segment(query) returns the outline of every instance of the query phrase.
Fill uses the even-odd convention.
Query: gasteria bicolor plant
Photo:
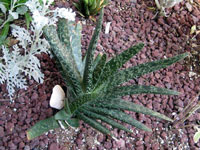
[[[77,8],[81,15],[85,16],[87,18],[97,15],[98,12],[99,14],[99,11],[107,5],[108,5],[108,0],[78,0],[80,1],[76,2],[73,3],[76,8]]]
[[[49,42],[52,51],[57,61],[58,66],[62,74],[67,87],[67,96],[64,100],[64,108],[62,109],[53,116],[45,120],[40,121],[27,131],[27,136],[29,140],[34,138],[49,130],[61,127],[79,127],[79,120],[82,120],[92,127],[103,133],[114,137],[106,127],[102,125],[102,121],[114,127],[129,132],[133,132],[114,120],[116,119],[134,126],[139,129],[146,131],[152,131],[151,129],[134,119],[123,111],[126,110],[153,116],[169,121],[173,121],[171,119],[157,112],[137,104],[123,100],[120,96],[145,93],[171,95],[178,95],[178,92],[158,87],[141,85],[119,86],[123,83],[135,78],[137,78],[143,75],[166,67],[184,58],[189,54],[186,53],[167,59],[150,62],[126,69],[120,70],[123,64],[124,64],[138,52],[143,48],[144,44],[141,43],[131,47],[108,61],[107,62],[106,54],[101,55],[99,54],[94,60],[94,54],[101,29],[103,16],[103,8],[101,13],[87,51],[86,57],[82,60],[81,51],[81,24],[61,19],[58,23],[58,29],[52,26],[43,28],[46,38]]]
[[[167,15],[165,11],[166,8],[170,8],[174,6],[184,0],[155,0],[156,5],[160,12],[160,15],[164,16],[168,16]]]
[[[3,53],[3,57],[0,60],[0,84],[6,82],[8,92],[10,97],[12,97],[15,91],[15,87],[23,89],[27,88],[25,76],[29,76],[29,79],[33,79],[39,83],[43,82],[44,75],[40,70],[40,64],[39,60],[36,56],[37,54],[41,54],[42,52],[47,53],[49,45],[45,38],[41,38],[43,31],[43,27],[47,25],[54,25],[55,27],[58,17],[67,19],[73,21],[75,20],[75,13],[73,13],[71,9],[58,8],[54,10],[49,10],[49,6],[51,5],[54,0],[43,0],[42,6],[38,0],[29,0],[24,4],[29,8],[32,13],[32,17],[33,19],[31,23],[30,29],[33,34],[32,34],[27,30],[21,27],[15,25],[11,25],[12,29],[12,35],[20,42],[13,46],[12,52],[4,45],[0,47]],[[49,16],[53,14],[53,17]],[[21,52],[24,51],[24,53]]]

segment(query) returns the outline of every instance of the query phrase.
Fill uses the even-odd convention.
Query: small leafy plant
[[[1,0],[0,5],[0,12],[2,12],[4,16],[4,20],[2,19],[1,18],[0,26],[0,30],[2,29],[0,36],[0,45],[3,44],[8,34],[10,23],[15,20],[19,18],[20,15],[24,15],[25,16],[27,28],[28,28],[31,20],[32,19],[29,13],[28,14],[28,9],[26,5],[24,4],[28,1],[26,0]]]
[[[81,15],[86,17],[87,18],[97,15],[102,8],[104,8],[107,4],[108,6],[108,0],[78,0],[80,1],[76,2],[73,3],[76,8],[77,8]]]
[[[49,42],[52,52],[56,59],[57,63],[67,87],[67,96],[64,100],[64,108],[62,109],[53,116],[45,120],[40,121],[27,131],[27,138],[30,140],[48,131],[59,127],[63,128],[73,127],[79,127],[79,120],[82,120],[92,127],[103,133],[114,137],[111,133],[101,122],[105,122],[113,127],[132,133],[132,131],[114,120],[116,119],[124,122],[144,131],[152,131],[151,129],[134,119],[123,111],[126,110],[153,116],[162,119],[169,121],[173,121],[171,119],[157,112],[137,104],[123,100],[121,97],[127,95],[146,93],[170,95],[178,95],[178,92],[162,88],[151,86],[140,85],[120,86],[123,83],[135,78],[137,78],[143,75],[166,67],[184,58],[189,54],[186,53],[167,59],[150,62],[126,69],[121,70],[120,68],[131,58],[143,48],[144,44],[141,43],[131,47],[122,53],[107,61],[106,54],[100,55],[100,54],[94,59],[94,54],[101,29],[103,17],[103,8],[101,13],[87,51],[87,53],[83,60],[81,54],[81,24],[66,20],[60,19],[58,23],[58,29],[52,26],[43,28],[46,38]]]
[[[55,27],[57,20],[58,22],[58,17],[67,19],[75,21],[75,13],[72,13],[72,9],[58,8],[54,10],[49,10],[49,6],[53,3],[54,0],[43,1],[42,6],[39,1],[35,0],[29,0],[24,4],[28,7],[32,13],[32,20],[30,28],[32,34],[26,29],[16,25],[11,24],[12,30],[12,35],[17,39],[18,43],[9,48],[4,45],[0,46],[0,50],[2,51],[2,57],[0,57],[0,84],[6,83],[7,87],[8,95],[12,98],[15,91],[15,87],[22,89],[27,89],[27,85],[26,78],[33,79],[39,83],[43,83],[44,74],[40,70],[40,62],[36,55],[43,53],[47,53],[49,48],[49,44],[45,39],[41,37],[43,33],[43,27],[47,25],[54,25]],[[53,17],[49,16],[53,14]]]
[[[176,129],[178,125],[178,128],[181,128],[192,127],[197,130],[194,135],[193,138],[194,142],[197,143],[199,141],[200,137],[200,126],[197,124],[188,124],[186,125],[185,121],[189,118],[194,114],[200,109],[200,101],[199,103],[200,97],[199,97],[200,95],[200,91],[188,104],[180,113],[176,118],[178,118],[174,121],[173,128]],[[197,121],[199,121],[198,119]]]
[[[174,6],[184,0],[155,0],[156,5],[160,12],[160,15],[164,16],[168,16],[167,15],[165,11],[166,8],[170,8]]]

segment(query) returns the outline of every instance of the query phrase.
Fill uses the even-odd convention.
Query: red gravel
[[[39,56],[41,62],[42,70],[45,75],[45,82],[39,86],[32,80],[29,81],[29,88],[27,91],[19,90],[14,103],[10,103],[7,99],[5,85],[1,85],[0,90],[0,150],[47,150],[60,150],[71,149],[75,150],[80,149],[94,150],[113,149],[128,150],[133,149],[138,150],[151,149],[156,150],[161,149],[194,150],[200,148],[200,143],[194,144],[193,140],[193,136],[195,132],[193,128],[189,128],[177,130],[169,130],[170,125],[168,122],[144,115],[128,112],[132,117],[137,119],[153,129],[152,133],[137,130],[133,127],[124,124],[135,132],[132,135],[115,129],[113,132],[120,141],[115,141],[109,137],[101,134],[87,125],[82,123],[78,131],[70,129],[65,131],[60,129],[42,136],[31,141],[27,141],[25,131],[37,122],[54,114],[54,110],[49,107],[49,100],[53,86],[59,84],[63,86],[63,82],[53,60],[47,54],[43,54]],[[187,51],[190,52],[193,43],[199,44],[200,38],[200,34],[196,37],[196,41],[191,41],[192,35],[190,35],[190,30],[193,25],[200,25],[200,9],[193,6],[191,13],[186,7],[184,2],[167,11],[172,14],[168,18],[160,17],[153,19],[155,13],[148,9],[155,5],[149,0],[145,1],[141,0],[116,0],[110,2],[110,5],[105,9],[104,26],[100,42],[97,48],[98,52],[106,52],[108,56],[112,56],[121,52],[131,46],[139,42],[145,42],[145,48],[139,54],[135,56],[124,66],[125,68],[146,62],[176,55]],[[153,85],[176,90],[182,93],[180,96],[174,96],[148,95],[144,94],[140,95],[125,96],[125,100],[132,101],[164,114],[174,119],[174,114],[178,114],[198,92],[200,89],[200,78],[189,78],[189,70],[184,60],[167,68],[144,76],[137,80],[138,84]],[[94,22],[87,20],[83,28],[82,48],[84,53],[91,37],[91,33],[94,28]],[[195,114],[186,121],[186,124],[196,123],[196,118],[200,119],[200,114]],[[104,34],[106,22],[111,22],[110,31],[108,35]],[[71,4],[58,2],[54,5],[61,7],[70,5]],[[79,15],[76,20],[84,20]],[[131,81],[133,84],[135,81]]]

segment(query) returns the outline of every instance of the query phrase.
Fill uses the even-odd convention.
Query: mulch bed
[[[65,130],[57,129],[28,142],[25,131],[39,121],[52,115],[57,111],[49,107],[49,101],[53,87],[57,84],[64,86],[62,78],[56,67],[53,59],[45,53],[37,57],[41,60],[41,69],[45,75],[45,79],[44,83],[39,85],[33,80],[29,80],[29,86],[28,90],[19,90],[14,98],[14,103],[9,102],[7,95],[6,85],[0,85],[0,150],[66,150],[70,149],[77,150],[102,150],[106,149],[121,150],[137,150],[150,149],[157,150],[161,149],[186,150],[195,150],[200,149],[200,143],[195,144],[193,140],[193,136],[195,132],[194,128],[171,129],[171,124],[162,120],[140,114],[127,112],[134,118],[142,122],[154,130],[151,134],[129,126],[134,132],[133,134],[128,133],[114,129],[113,133],[120,141],[116,141],[107,136],[103,135],[82,122],[80,128],[76,130],[70,129]],[[170,57],[186,52],[196,51],[191,45],[200,45],[200,33],[194,39],[190,32],[192,25],[200,26],[200,9],[197,5],[192,7],[192,10],[188,10],[184,1],[172,9],[166,11],[172,14],[167,18],[159,16],[155,17],[155,12],[151,8],[155,6],[152,0],[113,0],[105,9],[104,24],[99,43],[97,48],[97,52],[104,52],[109,56],[113,56],[121,52],[131,46],[139,42],[146,43],[142,51],[131,59],[124,67],[125,68],[140,64],[146,62],[163,58]],[[181,95],[177,96],[145,95],[147,94],[127,96],[123,99],[140,104],[166,115],[174,119],[183,109],[197,94],[200,90],[200,78],[197,76],[189,77],[190,67],[191,63],[196,63],[198,68],[198,62],[193,62],[191,58],[190,61],[182,61],[162,70],[151,73],[131,82],[133,83],[163,87],[181,92]],[[82,48],[84,54],[96,24],[90,20],[85,20],[77,14],[77,20],[83,21],[83,27]],[[200,119],[199,113],[194,113],[185,123],[185,125],[194,124],[198,124]],[[54,7],[66,7],[70,6],[75,10],[71,5],[71,2],[56,2]],[[111,25],[109,34],[104,34],[105,28],[107,22],[111,22]],[[194,57],[198,60],[199,55],[199,49]]]

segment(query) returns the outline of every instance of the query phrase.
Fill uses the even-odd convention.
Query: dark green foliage
[[[6,41],[5,41],[8,35],[10,29],[10,25],[13,21],[15,19],[8,19],[10,20],[5,20],[6,23],[3,25],[0,35],[0,47],[3,44],[7,44]],[[19,12],[19,15],[25,15],[25,19],[27,28],[29,28],[30,23],[32,19],[29,13],[27,12],[20,14]],[[1,0],[1,1],[6,8],[8,12],[10,10],[12,5],[13,5],[11,0]],[[14,10],[11,11],[18,11],[16,10],[22,6],[22,5],[28,1],[29,0],[19,0],[19,1],[15,3],[15,5]]]
[[[133,118],[123,111],[126,110],[152,116],[169,121],[173,121],[166,116],[140,105],[135,104],[121,99],[121,96],[144,93],[149,94],[179,95],[178,92],[162,88],[151,86],[139,85],[121,86],[121,84],[135,78],[137,78],[143,75],[166,67],[184,58],[189,54],[186,53],[170,58],[138,65],[127,69],[121,70],[121,67],[138,52],[143,48],[144,44],[141,43],[131,47],[108,61],[106,61],[106,54],[100,55],[100,54],[94,59],[94,54],[102,24],[103,16],[103,8],[98,22],[84,60],[81,56],[81,47],[80,43],[81,28],[80,24],[77,24],[63,20],[59,20],[58,28],[56,31],[55,27],[49,27],[44,29],[45,37],[49,42],[53,53],[57,61],[57,63],[68,88],[67,93],[67,97],[65,100],[65,107],[61,110],[53,117],[52,122],[60,121],[65,126],[79,127],[79,120],[81,120],[103,133],[113,136],[107,128],[100,123],[105,123],[110,125],[114,128],[117,128],[128,132],[132,132],[116,121],[117,120],[132,125],[139,129],[146,131],[152,131],[148,127]],[[40,123],[43,127],[44,122],[40,122],[28,131],[28,135],[32,135],[33,131],[40,127]],[[59,127],[53,124],[51,128]],[[36,137],[34,136],[29,136],[29,139]],[[41,134],[47,130],[41,130]]]
[[[63,109],[61,110],[55,114],[55,119],[58,120],[65,120],[71,118],[71,114],[69,114]]]
[[[150,129],[143,124],[134,119],[130,116],[123,112],[117,109],[110,109],[98,107],[85,106],[84,108],[88,110],[89,111],[98,113],[106,116],[110,116],[110,117],[124,122],[134,126],[145,131],[149,131],[150,133],[151,129]]]
[[[101,72],[103,75],[103,70],[106,63],[106,58],[107,60],[106,54],[103,54],[103,55],[100,59],[98,63],[94,69],[93,74],[93,84],[94,86],[101,75]]]
[[[107,5],[108,5],[108,0],[80,0],[77,2],[72,3],[74,4],[74,5],[82,16],[85,16],[86,18],[90,18],[89,17],[97,15],[99,11]]]
[[[132,131],[131,131],[122,125],[120,124],[108,117],[106,117],[102,115],[89,111],[86,109],[80,109],[80,111],[89,117],[96,119],[99,119],[106,123],[107,123],[116,128],[118,128],[125,131],[132,133]]]
[[[94,52],[96,48],[99,37],[99,36],[101,29],[103,18],[103,8],[101,11],[101,14],[96,26],[94,33],[90,42],[86,57],[85,69],[84,72],[83,81],[83,85],[86,90],[86,92],[90,91],[92,88],[92,86],[93,82],[92,84],[93,66],[93,62]]]
[[[72,51],[69,47],[70,47],[70,39],[68,39],[68,44],[64,44],[63,45],[64,41],[60,41],[59,38],[60,37],[61,39],[62,34],[59,34],[57,36],[57,31],[56,31],[55,27],[51,26],[52,27],[46,28],[44,29],[44,33],[48,34],[50,35],[46,37],[50,44],[52,49],[55,49],[51,52],[58,58],[60,65],[62,68],[62,72],[64,72],[64,77],[69,85],[73,88],[73,94],[77,95],[81,94],[81,87],[80,80],[81,82],[80,72],[78,72],[78,70]],[[59,22],[58,27],[62,27],[64,24],[60,23]],[[63,22],[63,20],[60,20],[60,22]],[[67,38],[66,40],[65,42],[67,42]],[[63,32],[65,31],[64,29]],[[58,36],[59,35],[59,37]]]
[[[81,105],[85,105],[84,104],[89,102],[93,100],[98,98],[99,97],[99,93],[93,92],[92,93],[88,93],[84,94],[79,97],[77,97],[76,101],[74,101],[71,103],[69,105],[70,110],[72,114],[76,112],[76,110],[77,110],[83,106]]]
[[[97,121],[86,116],[82,113],[78,111],[77,112],[77,117],[82,120],[86,123],[88,124],[94,128],[105,134],[111,135],[112,137],[112,135],[109,130]]]
[[[131,47],[125,51],[113,58],[105,64],[105,68],[104,66],[102,73],[103,72],[102,76],[99,78],[99,82],[101,83],[106,80],[107,80],[108,76],[109,77],[119,69],[121,68],[123,64],[124,64],[129,60],[143,48],[144,44],[143,43],[139,43],[141,44],[136,45],[132,47]]]
[[[39,136],[44,133],[49,131],[50,130],[54,129],[59,127],[59,125],[57,121],[55,120],[54,116],[53,116],[49,118],[41,121],[33,126],[32,128],[27,131],[27,136],[28,140],[30,140],[38,136]]]
[[[115,97],[128,95],[139,94],[145,93],[146,94],[153,94],[170,95],[178,95],[179,93],[175,91],[166,89],[165,88],[161,88],[152,86],[136,85],[131,85],[133,86],[126,86],[116,87],[115,89],[108,91],[108,95],[107,93],[106,97]]]
[[[96,102],[91,103],[91,106],[95,106],[103,108],[113,109],[117,109],[126,110],[138,113],[140,113],[156,117],[162,119],[170,121],[171,121],[173,120],[169,118],[164,115],[163,115],[145,107],[131,102],[125,101],[120,98],[112,98],[114,99],[103,100],[105,101],[101,101],[98,103],[94,103]]]
[[[58,30],[59,35],[58,35],[61,42],[63,42],[63,44],[65,44],[67,50],[71,52],[69,53],[73,56],[76,63],[76,66],[72,66],[77,68],[80,74],[83,74],[83,67],[84,67],[82,63],[82,55],[80,50],[81,48],[81,33],[82,27],[80,23],[74,24],[74,22],[70,21],[66,21],[65,19],[61,19],[58,24],[59,27]],[[63,32],[64,31],[66,32]]]
[[[92,68],[93,72],[92,70],[93,73],[95,68],[96,68],[100,61],[102,57],[101,53],[100,55],[99,53],[94,60]]]
[[[171,65],[176,62],[184,58],[189,55],[186,53],[180,55],[167,59],[166,59],[150,62],[133,67],[123,70],[120,71],[109,77],[108,82],[109,89],[116,86],[120,84],[130,80],[130,79],[137,78],[141,76],[152,72],[160,69],[165,68],[170,65]]]
[[[30,25],[30,24],[32,20],[32,18],[28,12],[26,12],[25,14],[26,26],[28,30]]]
[[[3,43],[4,44],[8,34],[10,23],[9,22],[5,24],[0,34],[0,47]]]

